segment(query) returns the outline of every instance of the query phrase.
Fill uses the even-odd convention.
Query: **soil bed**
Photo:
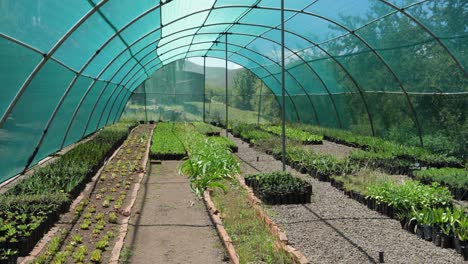
[[[121,221],[129,213],[122,211],[130,203],[130,194],[135,187],[138,180],[138,174],[144,170],[142,163],[145,158],[145,154],[147,151],[147,143],[150,138],[153,125],[140,125],[134,129],[113,158],[105,165],[93,190],[87,203],[77,207],[82,207],[82,213],[75,225],[72,226],[70,232],[65,239],[59,252],[54,258],[66,256],[64,263],[76,263],[75,257],[78,253],[80,247],[86,248],[86,252],[84,256],[83,262],[90,263],[92,254],[98,247],[98,242],[102,240],[107,236],[108,240],[107,246],[102,247],[100,262],[105,263],[109,262],[112,250],[119,234],[119,230]],[[62,219],[62,222],[72,222],[73,212]],[[81,241],[77,243],[71,243],[77,236],[81,236]],[[90,225],[85,229],[83,224],[88,221]],[[111,215],[115,216],[115,220],[111,220]],[[76,213],[80,209],[75,209]],[[100,223],[98,219],[102,219]]]
[[[324,140],[323,139],[323,144],[315,145],[304,145],[305,150],[306,149],[310,149],[315,152],[322,154],[325,154],[332,155],[338,158],[344,159],[348,157],[349,157],[351,151],[355,148],[335,143],[330,141]]]
[[[437,247],[431,243],[419,239],[414,235],[403,230],[397,220],[393,220],[376,212],[349,198],[326,182],[321,182],[307,175],[299,173],[287,166],[287,170],[294,175],[305,179],[311,183],[313,187],[312,203],[303,205],[287,205],[269,206],[268,212],[276,223],[285,231],[291,244],[303,253],[311,263],[379,263],[379,252],[384,251],[385,263],[464,263],[463,258],[452,249],[444,249]],[[254,173],[281,170],[281,162],[268,155],[251,148],[239,139],[230,137],[240,146],[237,155],[242,161],[242,170],[244,175]]]

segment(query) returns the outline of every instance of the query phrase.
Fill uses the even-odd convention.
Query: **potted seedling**
[[[464,257],[465,260],[468,260],[468,216],[467,218],[466,216],[459,220],[459,225],[455,232],[459,241],[460,247],[460,252]]]

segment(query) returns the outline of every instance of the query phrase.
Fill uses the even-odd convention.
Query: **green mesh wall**
[[[42,0],[38,1],[0,1],[0,182],[5,181],[48,155],[121,118],[133,115],[139,119],[200,120],[203,95],[202,73],[187,69],[182,71],[172,63],[192,57],[225,58],[226,48],[228,60],[241,66],[258,79],[250,82],[256,87],[247,95],[242,93],[243,86],[230,82],[228,96],[232,111],[251,111],[248,121],[255,122],[258,104],[265,119],[277,119],[278,104],[281,100],[281,61],[280,0],[188,0],[154,1],[109,0],[65,1]],[[363,134],[380,136],[410,144],[423,144],[433,150],[466,156],[468,75],[466,69],[468,62],[468,14],[465,0],[298,0],[285,2],[285,108],[288,121],[347,129]],[[220,89],[205,95],[206,117],[209,121],[223,121],[224,86],[218,85]],[[205,74],[223,80],[223,73],[213,70]],[[265,109],[256,101],[256,97],[265,99]],[[261,84],[268,93],[259,94]],[[175,82],[165,82],[167,75]],[[141,105],[146,105],[146,112],[141,110]]]
[[[205,92],[205,121],[224,124],[226,108],[225,69],[220,67],[208,67],[186,60],[179,60],[169,64],[156,72],[135,90],[126,105],[122,118],[127,119],[172,121],[203,121],[203,104]],[[236,122],[272,122],[278,119],[279,111],[278,100],[268,87],[261,83],[261,79],[247,69],[239,68],[228,70],[228,99],[229,113],[228,120]],[[220,59],[207,58],[207,65],[214,61],[223,64]]]

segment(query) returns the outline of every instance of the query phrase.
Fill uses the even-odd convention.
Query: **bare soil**
[[[403,230],[398,221],[391,219],[376,212],[349,198],[326,182],[321,182],[303,174],[299,173],[288,166],[287,170],[294,175],[305,179],[311,183],[313,187],[312,203],[303,205],[287,205],[269,206],[267,211],[275,222],[285,231],[291,244],[305,255],[311,263],[379,263],[379,251],[384,253],[385,263],[464,263],[463,258],[452,249],[444,249],[437,247],[431,243],[419,239],[414,235]],[[240,146],[237,155],[242,161],[242,168],[243,174],[281,170],[282,166],[280,161],[275,160],[270,156],[251,148],[239,139],[230,137]],[[328,144],[322,147],[323,151],[333,151],[331,150],[324,150]]]
[[[354,148],[347,146],[339,144],[325,140],[323,140],[323,144],[315,145],[304,145],[304,148],[313,150],[313,151],[318,153],[321,154],[325,154],[332,155],[338,158],[344,159],[348,157],[349,157],[350,153]]]
[[[150,175],[144,179],[144,183],[139,193],[129,224],[129,232],[126,238],[125,246],[131,248],[132,254],[130,262],[139,264],[150,263],[225,263],[226,255],[224,248],[208,215],[203,201],[197,198],[194,193],[190,190],[188,178],[178,174],[178,166],[181,161],[163,161],[161,165],[152,165]]]

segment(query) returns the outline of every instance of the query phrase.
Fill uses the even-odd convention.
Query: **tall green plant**
[[[188,129],[184,139],[184,142],[189,151],[189,156],[181,165],[179,169],[179,173],[189,176],[191,189],[200,197],[207,188],[220,188],[224,191],[228,190],[221,180],[232,178],[236,174],[240,172],[239,164],[232,154],[228,147],[224,144],[210,141],[200,134]]]

